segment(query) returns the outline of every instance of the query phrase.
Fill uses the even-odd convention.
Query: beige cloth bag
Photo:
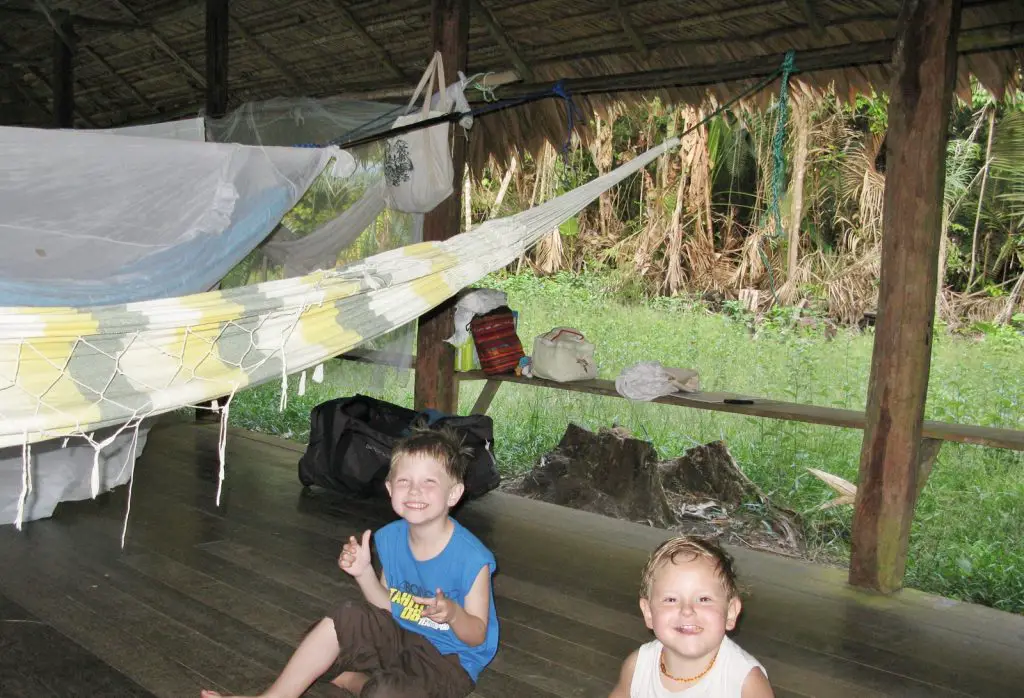
[[[385,176],[385,199],[389,208],[408,213],[427,213],[453,193],[454,168],[449,143],[449,123],[443,122],[433,126],[404,133],[387,140],[385,144],[384,170]],[[450,112],[453,104],[446,91],[441,53],[435,52],[409,103],[407,112],[411,112],[422,94],[422,107],[416,111],[397,118],[392,127],[398,127],[441,116]],[[436,85],[438,93],[438,107],[431,110],[431,103]]]
[[[572,328],[558,327],[534,339],[532,369],[534,376],[560,382],[568,382],[597,378],[597,367],[594,358],[595,346],[586,340],[583,334]]]

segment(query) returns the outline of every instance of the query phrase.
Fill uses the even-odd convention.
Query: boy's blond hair
[[[649,599],[655,575],[663,565],[675,563],[677,556],[683,556],[684,561],[691,561],[700,557],[708,558],[714,562],[719,577],[730,598],[739,597],[739,592],[732,557],[716,544],[706,539],[688,536],[680,536],[666,541],[657,547],[650,556],[643,570],[640,592],[640,598]]]
[[[415,429],[411,435],[399,441],[393,448],[390,463],[390,471],[394,470],[395,464],[403,457],[415,455],[432,459],[441,463],[449,477],[456,483],[464,483],[466,473],[469,450],[463,446],[462,437],[447,426],[440,429]]]

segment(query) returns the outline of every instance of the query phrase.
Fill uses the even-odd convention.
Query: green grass
[[[510,304],[520,312],[520,335],[529,354],[533,337],[561,324],[577,327],[596,343],[602,377],[614,378],[622,368],[645,359],[700,370],[703,389],[731,391],[803,403],[864,409],[873,336],[843,329],[829,342],[820,329],[798,327],[783,314],[751,331],[747,319],[709,313],[702,307],[673,298],[622,304],[593,276],[544,280],[525,275],[486,281],[509,292]],[[745,472],[778,503],[803,513],[810,557],[835,562],[849,557],[850,506],[815,513],[811,510],[834,495],[805,469],[814,466],[856,482],[861,431],[753,418],[505,384],[488,411],[495,421],[497,457],[506,475],[529,469],[558,441],[569,421],[592,429],[617,423],[652,441],[663,458],[674,457],[692,445],[723,438]],[[945,443],[920,501],[912,530],[907,586],[1024,614],[1024,458],[1021,453]],[[937,331],[926,414],[930,419],[1024,429],[1024,340],[1004,332],[969,340]],[[278,413],[279,385],[272,383],[235,396],[231,412],[233,424],[305,441],[310,408],[325,399],[360,392],[411,407],[412,374],[336,360],[328,365],[326,382],[297,397],[293,379],[286,411]],[[459,411],[467,413],[483,384],[464,384]]]

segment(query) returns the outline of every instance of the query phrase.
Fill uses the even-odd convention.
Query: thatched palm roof
[[[660,88],[667,99],[700,102],[710,92],[721,100],[775,68],[786,50],[797,50],[797,69],[799,82],[819,87],[834,83],[840,93],[885,87],[900,0],[881,0],[471,0],[469,72],[517,73],[521,81],[500,90],[497,95],[520,94],[565,77],[585,115],[626,94],[619,90]],[[52,10],[71,11],[78,40],[74,67],[76,125],[104,127],[199,113],[205,100],[205,2],[199,0],[0,0],[0,123],[50,126],[50,79],[54,39]],[[230,105],[281,96],[398,95],[415,84],[430,55],[430,3],[425,0],[232,0],[229,55]],[[965,0],[959,45],[961,89],[971,73],[997,93],[1016,78],[1024,53],[1024,3],[1020,0]],[[477,164],[510,145],[530,149],[566,138],[563,105],[550,100],[481,119],[472,139],[471,157]]]

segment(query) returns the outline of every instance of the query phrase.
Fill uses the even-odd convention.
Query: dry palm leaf
[[[838,506],[854,504],[857,490],[855,485],[844,479],[827,472],[813,468],[806,468],[810,473],[822,481],[834,490],[838,495],[836,499],[826,502],[815,509],[817,510],[824,510]]]

